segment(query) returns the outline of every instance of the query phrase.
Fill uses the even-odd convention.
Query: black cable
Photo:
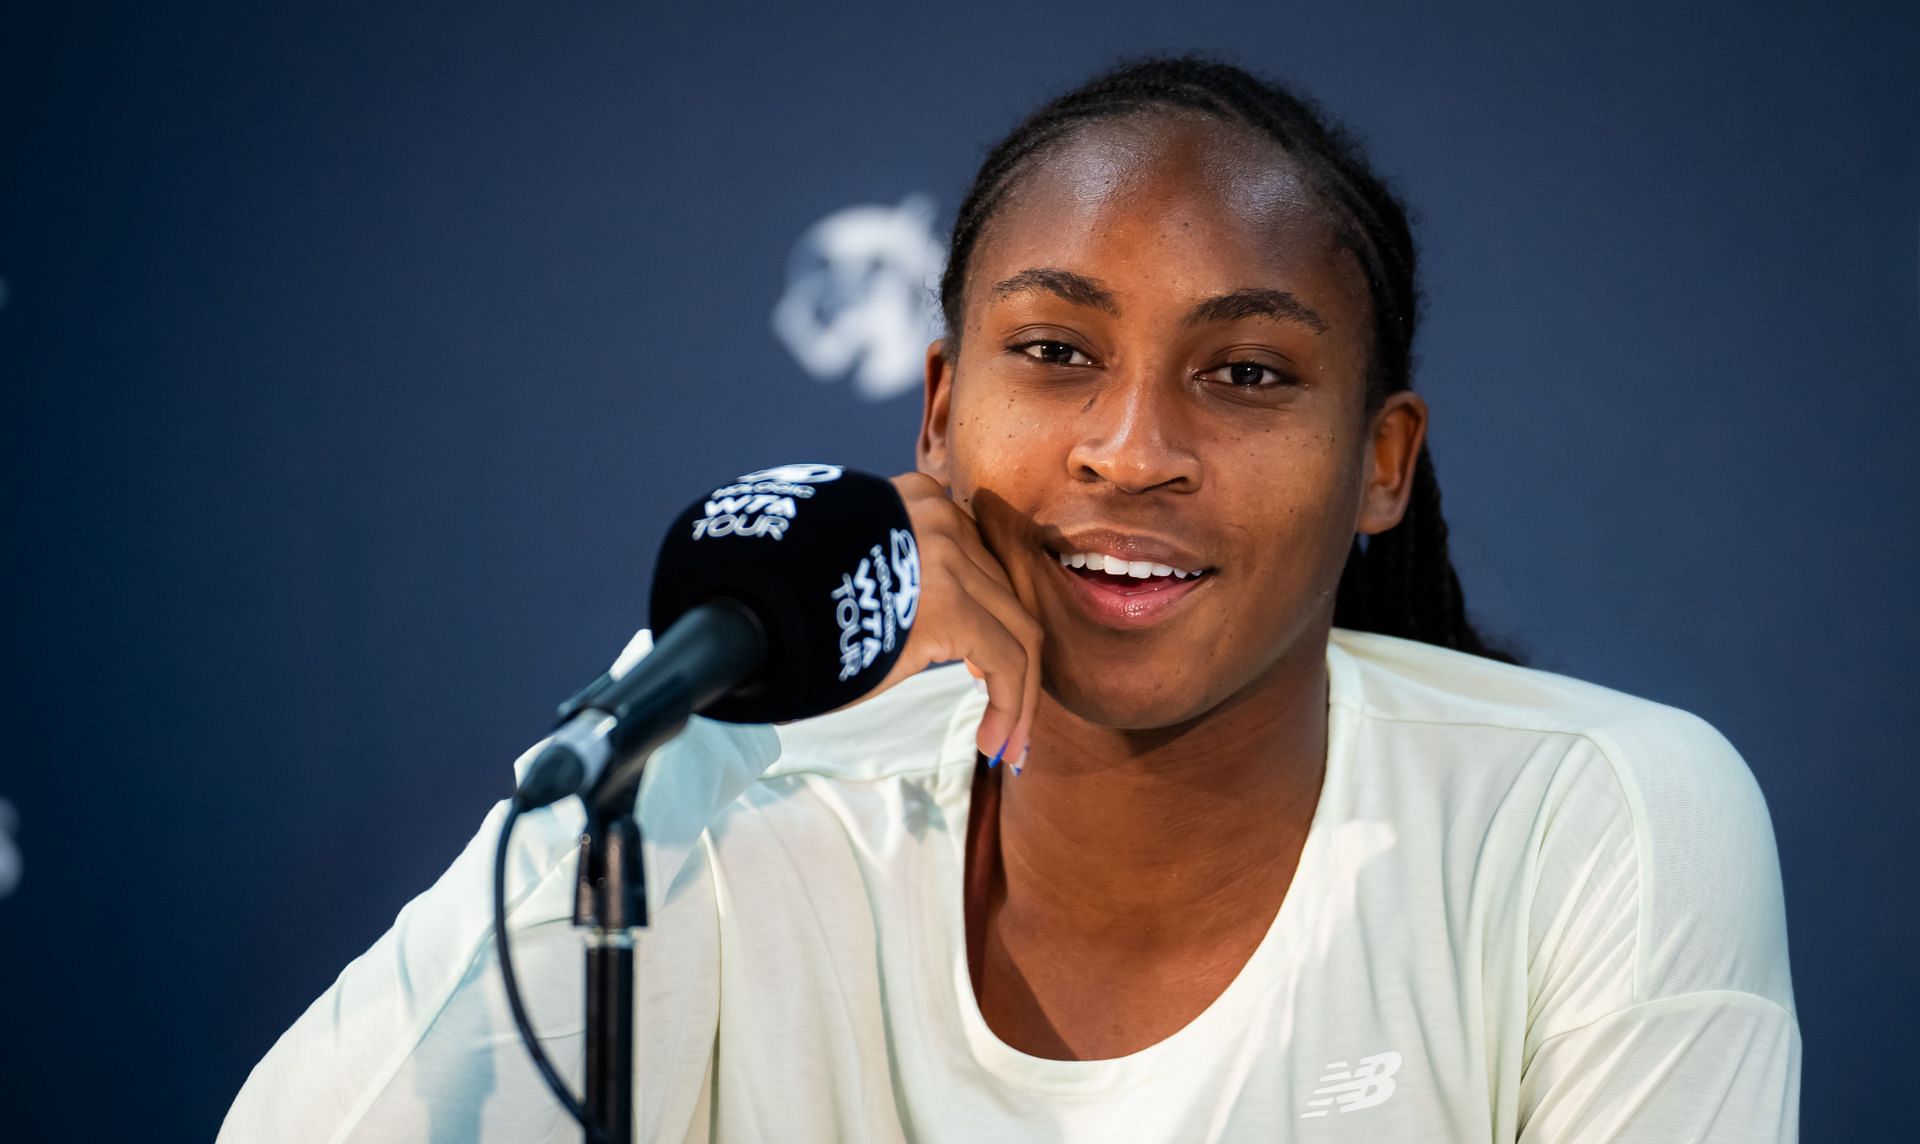
[[[510,799],[496,849],[493,876],[493,930],[506,994],[517,1030],[538,1071],[557,1099],[580,1125],[588,1138],[598,1144],[614,1144],[607,1132],[591,1120],[581,1102],[572,1094],[539,1043],[521,998],[510,954],[507,924],[506,889],[506,867],[510,834],[521,810],[518,799]]]

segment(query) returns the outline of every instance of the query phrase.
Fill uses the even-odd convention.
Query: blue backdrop
[[[885,301],[914,277],[913,236],[939,235],[986,145],[1036,102],[1130,51],[1203,48],[1301,83],[1360,131],[1419,211],[1431,301],[1418,384],[1434,406],[1433,445],[1471,604],[1540,664],[1698,711],[1742,749],[1770,800],[1783,863],[1805,1057],[1806,1139],[1888,1140],[1907,1132],[1916,1049],[1914,645],[1917,641],[1910,396],[1920,378],[1920,8],[1910,5],[1478,4],[1197,2],[796,8],[468,0],[460,4],[19,4],[0,14],[0,426],[7,728],[0,791],[0,1139],[37,1142],[99,1114],[143,1141],[204,1141],[268,1044],[458,851],[559,698],[599,670],[640,622],[653,545],[674,508],[712,478],[786,459],[828,458],[892,473],[911,467],[918,396],[889,396]],[[842,329],[783,339],[772,318],[783,298],[851,291],[873,303]],[[863,287],[833,278],[849,218],[855,239],[883,235],[891,269]],[[838,334],[868,356],[833,362]]]

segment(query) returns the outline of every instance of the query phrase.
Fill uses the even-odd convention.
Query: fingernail
[[[1010,741],[1010,736],[1009,739],[1003,743],[1001,747],[992,757],[988,763],[990,769],[996,768],[1000,762]]]

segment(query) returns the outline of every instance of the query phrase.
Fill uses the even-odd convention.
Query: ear
[[[1363,467],[1363,486],[1355,532],[1373,535],[1397,525],[1403,517],[1411,492],[1417,459],[1424,444],[1428,410],[1423,398],[1408,389],[1390,394],[1371,420]]]
[[[946,353],[945,339],[930,343],[926,355],[922,422],[916,452],[916,469],[935,477],[942,485],[950,485],[949,440],[948,433],[952,391],[953,369]]]

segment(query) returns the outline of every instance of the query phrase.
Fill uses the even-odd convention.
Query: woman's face
[[[1051,697],[1089,722],[1130,729],[1169,727],[1202,715],[1322,650],[1339,576],[1355,533],[1380,531],[1398,521],[1425,421],[1419,398],[1401,393],[1370,419],[1363,405],[1372,313],[1358,261],[1337,245],[1330,216],[1277,146],[1249,132],[1189,116],[1163,115],[1103,123],[1082,131],[1020,178],[980,235],[968,270],[959,354],[930,353],[919,466],[946,482],[1046,632],[1043,675]],[[1061,557],[1093,556],[1130,574],[1062,566]],[[1193,574],[1134,578],[1136,562]]]

